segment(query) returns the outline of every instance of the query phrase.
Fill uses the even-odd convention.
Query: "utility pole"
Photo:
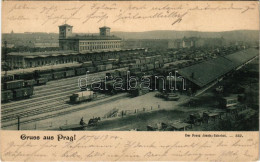
[[[17,116],[18,120],[18,130],[20,130],[20,118],[21,117]]]

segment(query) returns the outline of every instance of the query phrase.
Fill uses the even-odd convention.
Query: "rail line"
[[[31,98],[26,100],[14,101],[7,103],[2,104],[2,109],[9,107],[12,107],[19,104],[24,104],[29,102],[33,102],[36,100],[32,100],[30,99],[35,99],[42,96],[39,95],[45,92],[51,92],[47,94],[52,94],[54,90],[55,89],[65,87],[70,87],[71,89],[71,85],[78,84],[76,83],[72,83],[76,80],[73,79],[80,77],[81,76],[76,76],[74,77],[68,78],[64,78],[60,80],[55,80],[48,82],[46,86],[42,85],[44,86],[35,87],[35,93],[38,94],[31,97]],[[108,72],[110,72],[116,70],[122,70],[127,68],[119,68],[117,69],[111,70],[95,73],[94,73],[89,74],[90,76],[104,74]],[[63,81],[63,83],[61,84],[56,82],[58,81]],[[56,90],[55,92],[61,91],[64,90],[64,89],[60,90]],[[55,87],[51,87],[55,85],[57,86]],[[71,84],[67,84],[70,82],[71,82]],[[91,81],[90,85],[92,83]],[[85,75],[80,75],[83,76]],[[75,87],[76,89],[76,86]]]
[[[110,99],[109,101],[103,101],[87,106],[87,107],[82,104],[83,105],[77,108],[65,111],[64,111],[57,113],[44,116],[40,117],[38,117],[26,120],[21,121],[20,123],[23,124],[34,122],[47,119],[50,118],[56,117],[68,114],[74,112],[86,109],[86,108],[90,108],[100,105],[115,101],[126,97],[126,95],[121,96]],[[15,123],[6,124],[2,124],[2,128],[11,127],[9,126],[17,125],[16,121]]]
[[[34,115],[38,115],[42,113],[43,115],[43,113],[55,111],[66,108],[73,106],[74,105],[67,104],[66,102],[62,104],[63,103],[57,102],[53,104],[44,105],[33,109],[32,109],[25,111],[20,112],[18,113],[7,115],[3,115],[1,120],[4,122],[10,121],[17,118],[17,116],[24,117],[29,117]],[[98,98],[94,100],[94,101],[110,97],[111,96],[107,96],[103,95],[104,96],[98,96]]]

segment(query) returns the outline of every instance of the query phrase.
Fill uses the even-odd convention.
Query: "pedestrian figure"
[[[80,125],[85,125],[85,123],[83,119],[83,116],[80,121]]]

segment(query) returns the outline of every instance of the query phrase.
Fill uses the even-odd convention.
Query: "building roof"
[[[79,67],[83,64],[79,63],[76,63],[77,62],[73,63],[60,64],[56,65],[49,65],[37,67],[23,69],[19,69],[7,71],[7,74],[10,75],[18,74],[23,73],[30,73],[35,71],[36,70],[48,70],[61,68],[68,67]],[[2,71],[1,76],[4,76],[4,74]]]
[[[8,56],[20,56],[25,58],[29,58],[46,57],[64,56],[73,55],[87,54],[98,53],[116,52],[123,51],[140,50],[144,50],[144,48],[136,48],[132,49],[114,49],[100,50],[96,50],[83,52],[79,52],[71,50],[55,51],[37,52],[14,52],[8,53],[7,57]]]
[[[251,48],[246,50],[241,51],[222,57],[220,57],[213,59],[197,64],[181,69],[178,70],[178,73],[184,77],[200,87],[202,87],[206,85],[220,77],[225,74],[241,65],[254,57],[258,55],[258,50],[256,49]]]
[[[113,35],[114,36],[108,36],[92,35],[74,35],[76,36],[72,36],[64,39],[68,40],[66,39],[75,40],[120,40],[122,39],[118,37]]]
[[[104,26],[102,27],[98,28],[100,29],[110,29],[110,27]]]
[[[180,74],[194,83],[199,86],[202,87],[210,82],[214,80],[218,77],[228,72],[230,68],[228,67],[233,67],[232,62],[228,60],[223,57],[219,57],[219,58],[212,59],[201,63],[178,70],[179,74]]]
[[[258,55],[259,55],[259,53],[257,49],[251,48],[249,49],[240,51],[233,54],[231,54],[226,56],[224,56],[228,59],[232,61],[235,65],[235,66],[239,66],[245,62],[246,62],[252,58]]]
[[[78,54],[78,52],[70,50],[66,51],[54,51],[38,52],[14,52],[8,53],[8,56],[21,56],[27,58],[45,57],[52,56],[58,56],[62,55],[66,56],[67,55]]]
[[[72,26],[67,24],[64,24],[59,26],[60,27],[64,26],[69,27],[74,27]]]

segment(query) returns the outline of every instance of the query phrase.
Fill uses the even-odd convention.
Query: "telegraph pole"
[[[17,116],[18,120],[18,130],[20,130],[20,118],[21,117]]]

